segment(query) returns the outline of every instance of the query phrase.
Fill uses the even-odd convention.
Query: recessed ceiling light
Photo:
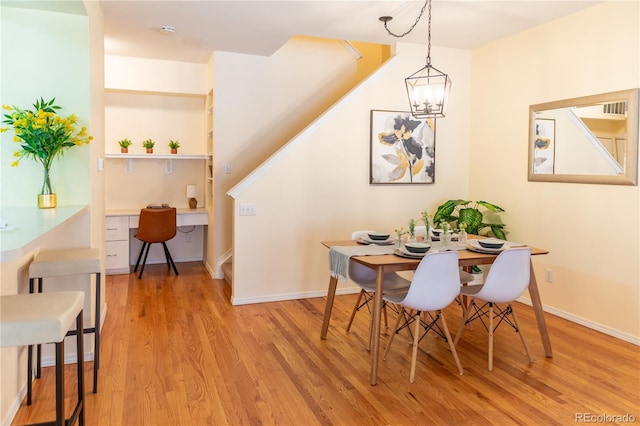
[[[164,34],[171,34],[175,32],[175,28],[172,26],[163,26],[160,28],[160,32]]]

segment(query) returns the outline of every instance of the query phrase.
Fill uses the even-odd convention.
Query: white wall
[[[551,311],[637,343],[640,339],[640,273],[638,263],[640,256],[640,200],[638,187],[564,183],[527,182],[528,105],[632,88],[640,86],[640,2],[605,2],[571,16],[540,26],[473,51],[471,106],[471,170],[470,191],[473,198],[494,202],[508,211],[502,216],[512,239],[548,249],[552,252],[536,259],[535,264],[543,303]],[[553,283],[543,282],[547,268],[554,272]]]
[[[247,55],[215,51],[213,60],[214,106],[214,215],[215,219],[214,260],[217,264],[233,245],[232,236],[233,211],[232,200],[225,193],[324,111],[380,63],[387,52],[384,47],[356,43],[365,58],[358,60],[340,41],[303,37],[294,37],[270,57]],[[224,167],[227,163],[231,166],[231,174],[224,174]]]
[[[396,227],[406,227],[410,218],[419,218],[420,211],[427,209],[433,211],[438,204],[447,199],[467,196],[468,175],[470,52],[457,50],[433,48],[432,55],[435,66],[450,73],[454,86],[447,117],[436,122],[436,183],[432,185],[369,185],[370,109],[407,111],[407,102],[404,78],[424,65],[425,47],[401,43],[397,48],[398,56],[353,92],[336,108],[325,115],[307,138],[293,142],[295,146],[284,158],[257,172],[263,174],[259,180],[250,184],[237,197],[234,203],[254,203],[257,208],[257,216],[240,216],[234,211],[233,304],[239,304],[270,300],[326,295],[329,278],[327,250],[320,241],[349,239],[353,230],[372,229],[391,232]]]

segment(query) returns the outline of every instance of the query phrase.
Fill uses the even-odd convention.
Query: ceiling
[[[236,0],[232,1],[212,0],[204,1],[122,0],[99,0],[104,16],[106,54],[202,63],[206,63],[214,50],[259,55],[271,55],[294,34],[373,43],[391,44],[398,40],[387,34],[378,18],[386,14],[395,17],[388,25],[396,33],[405,32],[416,19],[424,1],[307,0],[263,1]],[[508,1],[458,0],[434,0],[432,8],[432,45],[470,50],[493,41],[578,11],[596,4],[601,1],[512,0]],[[426,44],[427,34],[426,13],[415,30],[405,37],[403,41]],[[159,32],[161,26],[172,26],[176,30],[171,35]]]

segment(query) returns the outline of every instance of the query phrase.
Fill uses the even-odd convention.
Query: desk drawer
[[[208,225],[208,213],[191,213],[189,214],[179,214],[177,217],[177,226],[205,225]]]
[[[109,216],[105,218],[105,237],[106,241],[115,241],[128,240],[129,236],[129,216]]]
[[[129,243],[128,239],[123,241],[107,241],[105,244],[105,271],[127,268],[129,268]]]

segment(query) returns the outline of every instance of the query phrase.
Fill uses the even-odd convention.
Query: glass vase
[[[44,170],[42,187],[38,195],[38,208],[55,208],[57,205],[57,197],[52,188],[49,169],[45,168]]]

